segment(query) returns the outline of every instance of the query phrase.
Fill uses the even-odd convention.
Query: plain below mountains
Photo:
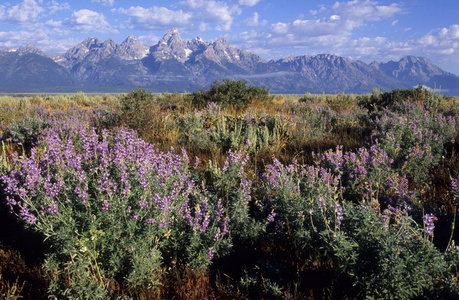
[[[215,80],[228,79],[244,79],[254,85],[263,85],[268,87],[272,93],[367,93],[376,88],[386,91],[402,88],[411,88],[421,84],[427,87],[440,89],[443,94],[459,95],[459,77],[451,73],[443,71],[426,58],[410,56],[403,57],[398,62],[390,61],[386,63],[376,62],[369,64],[348,58],[327,54],[299,56],[267,61],[254,54],[236,48],[223,39],[208,43],[199,37],[188,41],[181,38],[177,29],[172,29],[155,45],[148,48],[131,35],[119,45],[110,39],[103,42],[95,38],[89,38],[78,44],[62,55],[48,55],[31,45],[14,50],[0,50],[0,92],[72,92],[76,91],[97,92],[128,92],[133,89],[140,87],[157,92],[182,92],[208,88]]]

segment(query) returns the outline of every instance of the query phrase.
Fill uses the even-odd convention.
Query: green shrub
[[[235,81],[225,79],[221,82],[215,81],[208,91],[201,90],[192,94],[192,100],[193,104],[201,108],[211,102],[217,103],[223,107],[233,106],[239,109],[250,103],[252,100],[262,100],[266,101],[272,99],[269,95],[269,89],[265,87],[259,87],[248,85],[247,81],[239,80]]]
[[[99,135],[91,128],[81,127],[68,138],[62,137],[56,130],[50,130],[43,136],[39,147],[32,148],[30,156],[15,160],[15,168],[7,175],[1,177],[5,186],[4,191],[8,195],[7,203],[26,224],[46,237],[50,246],[48,255],[44,265],[51,279],[50,292],[56,296],[74,299],[106,299],[117,292],[111,288],[117,285],[126,293],[140,289],[155,290],[161,288],[161,280],[172,269],[186,268],[200,273],[209,266],[213,258],[227,251],[228,216],[219,199],[208,194],[191,177],[186,153],[179,155],[172,151],[165,153],[157,152],[151,145],[136,137],[135,132],[121,129],[112,134],[105,130]]]
[[[154,96],[152,93],[147,91],[143,89],[138,89],[131,92],[125,96],[121,100],[121,116],[124,123],[131,128],[136,130],[141,136],[147,133],[153,118],[155,117],[153,111],[155,103]]]

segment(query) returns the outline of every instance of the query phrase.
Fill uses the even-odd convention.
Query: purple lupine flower
[[[335,227],[337,230],[340,226],[344,218],[343,213],[342,207],[339,203],[335,203],[337,204],[333,205],[335,212]]]
[[[6,200],[7,205],[11,207],[12,206],[13,206],[17,205],[17,201],[13,198],[8,196],[7,195]]]
[[[24,206],[20,208],[20,212],[19,213],[25,222],[26,222],[31,225],[35,224],[36,223],[36,219],[35,215],[34,215],[30,212],[28,207],[24,207]]]
[[[110,206],[110,202],[106,201],[105,200],[102,204],[102,210],[104,211],[108,211]]]
[[[240,191],[245,199],[247,203],[251,201],[251,191],[252,181],[246,178],[242,178],[240,184]]]
[[[319,208],[322,209],[326,208],[327,207],[327,203],[326,205],[325,201],[322,196],[319,196],[318,203]]]
[[[275,214],[274,210],[268,215],[267,220],[267,221],[271,223],[275,221],[276,212]]]
[[[423,218],[424,223],[424,227],[425,231],[429,236],[433,236],[434,231],[435,227],[434,223],[435,217],[433,214],[425,214]]]
[[[215,250],[212,248],[210,248],[206,256],[208,258],[206,259],[212,260],[215,254]]]
[[[56,214],[58,211],[57,205],[54,201],[47,209],[47,212],[50,214]]]
[[[166,221],[163,219],[159,224],[159,228],[167,228],[168,225]]]
[[[138,202],[138,206],[142,209],[148,209],[150,206],[149,202],[147,200],[143,199],[144,200],[139,200]]]

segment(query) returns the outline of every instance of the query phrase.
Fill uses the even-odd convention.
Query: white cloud
[[[454,24],[447,28],[442,28],[440,31],[440,35],[442,38],[453,39],[459,39],[459,26],[458,24]]]
[[[56,21],[52,19],[51,19],[47,21],[46,20],[45,24],[50,27],[59,28],[62,26],[62,21]]]
[[[332,15],[331,17],[330,15],[330,20],[333,21],[337,21],[341,20],[341,17],[338,15]]]
[[[55,28],[50,29],[45,26],[38,25],[34,30],[23,31],[23,30],[0,32],[0,47],[15,48],[31,43],[40,49],[47,53],[51,53],[64,52],[76,44],[76,41],[72,38],[67,37],[68,32]]]
[[[160,39],[160,38],[154,35],[142,35],[144,36],[139,36],[138,39],[141,43],[145,45],[150,46],[157,44],[157,43]]]
[[[255,12],[252,17],[249,18],[241,22],[242,25],[254,27],[258,26],[262,26],[266,25],[268,21],[266,20],[259,20],[259,14],[256,12]]]
[[[191,9],[193,13],[193,18],[202,22],[211,23],[215,23],[215,29],[219,31],[230,31],[233,20],[233,15],[237,15],[241,14],[241,9],[236,5],[229,6],[224,2],[220,2],[212,0],[186,0],[179,3]]]
[[[447,59],[453,61],[459,62],[459,55],[452,55],[459,52],[459,24],[453,24],[446,28],[443,28],[439,30],[431,32],[423,36],[415,42],[420,49],[425,53],[433,57],[437,57],[442,60]]]
[[[72,29],[77,31],[88,32],[116,33],[117,32],[106,20],[104,15],[97,12],[86,9],[82,9],[78,11],[74,11],[70,19],[66,19],[66,24]]]
[[[198,30],[203,32],[209,30],[210,30],[209,24],[205,22],[200,22],[198,26]]]
[[[239,4],[242,5],[249,6],[253,6],[260,2],[262,0],[239,0]]]
[[[70,9],[70,5],[66,2],[62,3],[58,3],[57,1],[52,0],[47,3],[47,12],[51,15],[59,11],[69,10]]]
[[[113,6],[114,4],[114,0],[91,0],[91,2],[101,3],[102,5],[107,6]]]
[[[399,5],[395,3],[388,5],[378,5],[378,2],[367,0],[355,0],[346,2],[335,2],[335,4],[327,7],[321,5],[320,10],[313,10],[309,12],[315,17],[308,19],[301,18],[289,23],[280,22],[271,25],[270,30],[273,35],[271,41],[285,39],[289,45],[303,45],[309,47],[315,47],[309,43],[316,42],[320,45],[330,44],[336,49],[330,41],[337,38],[339,44],[345,43],[350,40],[354,30],[359,27],[363,26],[367,23],[393,17],[395,15],[403,12]]]
[[[170,10],[164,7],[159,7],[155,6],[148,8],[138,6],[132,7],[126,9],[121,8],[114,11],[125,14],[131,17],[129,21],[130,27],[137,27],[149,29],[156,29],[166,27],[174,26],[185,25],[189,24],[191,20],[192,14],[181,10]]]
[[[341,28],[340,18],[325,20],[296,20],[289,26],[292,31],[296,33],[298,37],[303,36],[317,36],[334,35],[338,34],[347,35],[349,34]]]
[[[378,2],[367,0],[360,1],[358,0],[343,2],[337,2],[333,5],[333,9],[339,12],[342,16],[346,18],[364,21],[376,21],[385,18],[389,18],[393,16],[402,12],[402,10],[397,3],[393,3],[389,5],[378,5]]]
[[[271,26],[271,30],[273,33],[281,35],[282,34],[286,34],[288,32],[289,28],[289,24],[281,22],[277,22],[279,23],[273,24]]]
[[[40,14],[44,12],[44,9],[34,0],[24,0],[24,1],[6,10],[3,13],[7,20],[22,23],[33,21],[35,21],[39,18]]]
[[[418,40],[419,44],[424,45],[422,46],[434,45],[438,43],[438,42],[437,38],[432,35],[429,34],[422,37],[422,38]]]
[[[394,20],[391,24],[392,26],[396,26],[398,24],[399,20]]]

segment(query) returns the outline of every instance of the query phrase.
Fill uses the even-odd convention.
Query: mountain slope
[[[434,64],[429,59],[422,57],[406,56],[397,61],[399,62],[391,61],[384,63],[374,63],[370,64],[408,86],[413,87],[417,86],[419,84],[433,88],[447,89],[444,92],[451,92],[457,95],[459,94],[459,77],[451,73],[444,71]]]
[[[320,93],[369,93],[376,87],[386,91],[396,88],[410,88],[421,83],[430,87],[440,87],[443,93],[459,95],[459,76],[443,71],[426,58],[407,56],[397,62],[377,63],[367,64],[358,60],[327,54],[299,56],[267,61],[256,55],[235,47],[222,38],[209,43],[198,37],[191,40],[184,40],[176,29],[171,29],[156,45],[146,47],[134,37],[130,36],[120,44],[110,39],[103,42],[96,38],[89,38],[74,46],[62,55],[48,56],[36,48],[30,45],[12,51],[0,50],[0,89],[4,91],[44,90],[49,91],[60,89],[109,92],[114,91],[129,91],[134,88],[141,87],[159,92],[170,91],[192,91],[203,88],[208,88],[214,80],[229,79],[245,79],[255,85],[266,85],[273,93],[303,93],[307,92]]]
[[[30,91],[74,91],[78,86],[77,80],[63,67],[59,65],[36,48],[29,45],[28,46],[19,48],[17,51],[4,51],[0,52],[0,91],[4,92],[19,91],[25,92]]]
[[[355,61],[351,59],[327,54],[321,54],[314,56],[303,56],[287,58],[271,62],[278,66],[279,71],[289,72],[295,75],[296,80],[290,80],[284,83],[284,92],[291,90],[299,90],[304,89],[313,92],[324,92],[339,93],[345,91],[357,93],[363,93],[371,91],[374,87],[380,87],[384,89],[399,88],[404,85],[379,70],[360,61]]]

